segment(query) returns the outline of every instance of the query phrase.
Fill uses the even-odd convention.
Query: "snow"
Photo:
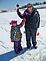
[[[38,9],[38,10],[40,14],[41,23],[40,21],[40,27],[37,32],[39,31],[40,35],[38,36],[37,37],[37,44],[38,48],[36,49],[31,48],[33,49],[30,48],[30,49],[25,48],[27,47],[26,44],[26,37],[24,31],[25,31],[24,26],[21,28],[21,31],[23,35],[22,36],[22,42],[21,43],[23,48],[23,52],[22,50],[20,54],[15,54],[13,46],[13,44],[10,39],[10,24],[9,24],[12,19],[16,19],[18,21],[18,25],[20,23],[22,19],[19,18],[16,12],[10,12],[4,13],[0,13],[0,61],[20,61],[18,60],[23,61],[46,61],[46,9]]]
[[[46,8],[46,4],[43,4],[34,6],[36,8],[41,8],[39,9],[43,8]]]

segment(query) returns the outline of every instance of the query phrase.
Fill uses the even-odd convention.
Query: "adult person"
[[[37,30],[39,27],[40,21],[40,17],[39,13],[36,8],[35,9],[31,3],[28,3],[26,7],[27,8],[22,15],[19,10],[20,9],[17,9],[17,13],[20,18],[25,18],[26,19],[25,26],[26,36],[26,40],[27,48],[30,48],[31,46],[30,38],[32,37],[32,43],[34,48],[36,49],[37,48],[36,43],[37,45],[36,38],[36,34]]]

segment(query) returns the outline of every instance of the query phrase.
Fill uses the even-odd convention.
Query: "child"
[[[23,25],[25,21],[25,19],[23,19],[21,23],[18,25],[17,26],[17,21],[13,20],[12,20],[10,24],[12,25],[11,28],[11,36],[10,36],[11,38],[11,42],[14,42],[14,49],[16,53],[20,53],[21,49],[22,51],[21,41],[22,35],[20,29]]]

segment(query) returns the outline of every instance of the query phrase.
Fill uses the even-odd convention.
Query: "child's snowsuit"
[[[21,43],[22,34],[20,30],[20,29],[23,25],[23,22],[18,25],[14,27],[15,26],[11,26],[11,42],[14,42],[14,49],[16,53],[20,52],[22,48]]]

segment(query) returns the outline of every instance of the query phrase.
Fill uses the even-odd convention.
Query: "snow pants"
[[[36,40],[36,35],[37,29],[31,29],[31,30],[27,28],[26,31],[26,37],[27,47],[30,47],[31,45],[30,38],[32,38],[32,43],[34,47],[37,43]]]
[[[20,52],[22,48],[21,44],[21,40],[17,41],[14,41],[14,49],[16,53]]]

